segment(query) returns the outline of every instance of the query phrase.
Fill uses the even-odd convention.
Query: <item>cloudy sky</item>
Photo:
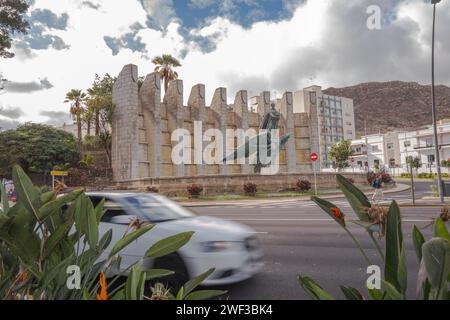
[[[267,89],[277,95],[286,90],[294,90],[313,84],[338,87],[371,81],[402,80],[430,84],[429,63],[432,9],[426,0],[114,0],[29,0],[32,5],[27,17],[32,27],[29,34],[15,38],[15,59],[0,59],[0,71],[9,81],[0,97],[0,127],[7,128],[24,121],[48,122],[54,124],[69,120],[67,113],[69,106],[63,103],[66,92],[73,88],[84,89],[89,87],[96,73],[117,75],[126,63],[138,64],[140,76],[152,72],[151,58],[162,53],[169,53],[179,58],[183,65],[178,71],[185,84],[185,97],[195,83],[204,83],[207,87],[207,101],[211,99],[213,90],[220,86],[228,87],[230,103],[238,89],[248,89],[251,95]],[[450,0],[443,0],[438,9],[437,32],[437,82],[450,86]],[[381,29],[370,30],[367,26],[367,7],[377,5],[381,10]]]

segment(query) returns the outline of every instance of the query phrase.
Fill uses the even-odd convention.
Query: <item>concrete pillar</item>
[[[138,111],[139,107],[138,90],[138,70],[137,66],[129,64],[124,67],[118,77],[113,87],[113,102],[116,107],[112,119],[112,158],[113,180],[119,181],[139,178],[139,160],[138,125]]]
[[[167,109],[168,127],[170,134],[177,129],[184,128],[184,117],[183,94],[183,80],[175,80],[170,82],[169,87],[165,95],[164,99],[164,103]],[[173,165],[174,170],[173,171],[175,175],[179,177],[184,176],[185,172],[184,163],[179,165]],[[172,142],[172,148],[178,143],[176,142]]]
[[[293,96],[292,92],[285,92],[281,100],[281,113],[285,120],[286,121],[284,133],[285,135],[289,134],[290,137],[285,146],[286,147],[286,151],[287,173],[296,173],[296,157],[295,134],[295,121],[293,111]]]
[[[223,146],[223,150],[222,154],[224,158],[226,154],[226,133],[227,111],[227,95],[226,88],[216,88],[210,107],[214,112],[215,110],[216,118],[215,128],[219,129],[222,132],[223,138],[222,142]],[[227,174],[227,169],[225,164],[221,164],[219,167],[220,169],[220,174],[224,175]],[[219,159],[220,162],[222,159]]]
[[[161,177],[162,149],[162,143],[161,139],[162,134],[161,123],[161,81],[159,73],[155,72],[148,75],[147,76],[139,92],[144,118],[145,132],[145,136],[148,147],[148,157],[151,177]]]
[[[205,143],[203,141],[203,135],[207,128],[207,118],[208,116],[205,107],[205,86],[202,84],[197,84],[192,88],[188,102],[188,105],[191,109],[191,118],[193,122],[198,121],[202,123],[202,131],[195,134],[201,134],[201,145],[196,145],[193,139],[192,143],[194,146],[193,154],[192,156],[194,161],[196,155],[195,154],[196,152],[200,153],[196,156],[202,159]],[[205,169],[205,165],[202,160],[202,164],[197,164],[197,175],[203,175],[206,173]],[[191,133],[194,134],[194,132]],[[195,139],[195,137],[192,138]]]
[[[262,120],[266,113],[270,111],[271,106],[270,105],[271,101],[270,100],[270,93],[269,91],[265,91],[261,93],[259,98],[258,101],[258,110],[257,110]]]
[[[248,94],[246,90],[242,90],[238,92],[237,91],[235,98],[233,108],[234,112],[241,118],[241,127],[244,131],[244,132],[248,130],[249,128],[248,113]],[[241,170],[242,174],[249,174],[250,171],[249,168],[248,160],[246,158],[246,163],[243,165],[241,165]]]

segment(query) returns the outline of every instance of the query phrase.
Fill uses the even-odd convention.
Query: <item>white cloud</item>
[[[191,31],[193,35],[209,36],[216,45],[216,50],[204,54],[195,43],[186,41],[179,31],[182,22],[176,18],[170,1],[157,1],[163,5],[156,11],[155,1],[144,1],[145,10],[139,1],[95,1],[101,5],[97,11],[80,5],[78,0],[36,0],[35,8],[47,8],[59,15],[65,12],[69,13],[68,29],[55,32],[71,47],[67,51],[43,50],[33,53],[34,59],[18,58],[2,61],[2,71],[5,77],[18,82],[25,82],[46,78],[55,86],[49,90],[18,94],[3,94],[1,98],[4,105],[21,106],[25,114],[20,120],[47,121],[41,112],[55,106],[53,111],[68,111],[68,106],[63,103],[65,93],[73,88],[83,89],[89,87],[96,73],[117,75],[125,64],[131,63],[138,64],[141,76],[152,71],[154,66],[147,60],[141,58],[141,53],[123,49],[114,57],[104,41],[105,35],[117,38],[131,31],[132,26],[138,23],[145,26],[150,12],[162,23],[166,13],[167,28],[163,31],[147,28],[136,32],[151,56],[167,53],[180,56],[183,51],[189,50],[178,71],[185,84],[185,98],[189,95],[190,88],[197,83],[206,83],[208,104],[216,87],[222,86],[229,87],[229,98],[234,98],[235,90],[248,89],[256,95],[260,89],[281,92],[286,89],[293,90],[309,85],[313,82],[325,86],[340,86],[375,80],[403,80],[429,83],[429,49],[431,8],[420,0],[405,0],[396,10],[396,19],[378,31],[369,31],[365,24],[367,16],[364,6],[379,2],[384,12],[398,0],[314,0],[298,6],[291,20],[276,22],[258,22],[247,30],[225,18],[217,18],[207,23],[203,28]],[[437,82],[450,85],[450,41],[446,34],[450,20],[450,0],[440,4],[438,8]]]

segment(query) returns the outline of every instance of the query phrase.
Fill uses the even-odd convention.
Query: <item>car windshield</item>
[[[137,211],[139,216],[141,216],[145,218],[151,222],[158,222],[171,220],[175,220],[193,217],[194,215],[193,213],[165,197],[158,195],[137,194],[137,195],[125,197],[125,200]]]

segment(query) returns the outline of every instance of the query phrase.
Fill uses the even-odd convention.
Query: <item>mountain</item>
[[[370,82],[342,88],[329,88],[323,91],[325,94],[350,98],[354,100],[356,127],[357,135],[364,134],[364,120],[367,120],[367,134],[383,132],[396,129],[403,130],[413,130],[432,123],[431,106],[431,85],[423,85],[413,82],[392,81],[390,82]],[[436,93],[437,117],[439,119],[450,118],[450,87],[440,85],[435,87]]]

